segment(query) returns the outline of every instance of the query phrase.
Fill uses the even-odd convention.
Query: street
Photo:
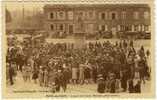
[[[28,82],[24,82],[22,76],[21,72],[18,72],[15,83],[13,86],[8,85],[6,89],[6,91],[10,96],[17,95],[21,95],[21,93],[25,95],[28,95],[28,97],[30,93],[34,95],[46,96],[44,95],[48,94],[54,94],[50,90],[50,88],[42,87],[39,86],[39,83],[35,84],[31,79],[30,83],[28,80]],[[82,93],[85,94],[93,94],[97,93],[97,85],[92,83],[93,84],[86,84],[82,85],[78,84],[72,85],[74,84],[68,84],[67,91],[64,93],[62,89],[62,87],[60,92],[56,93],[55,94],[82,94]],[[142,83],[141,86],[141,93],[149,93],[151,84],[151,81],[147,81],[147,79],[145,84]],[[128,93],[128,91],[126,92],[118,92],[121,93]]]

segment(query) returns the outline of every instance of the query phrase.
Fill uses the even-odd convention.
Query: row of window
[[[149,31],[149,25],[118,25],[116,29],[118,30],[116,31]],[[65,29],[65,24],[58,24],[55,26],[54,24],[50,24],[50,29],[51,31],[56,30],[64,31]],[[98,30],[103,31],[108,31],[108,25],[99,25]],[[86,30],[88,32],[92,32],[94,28],[94,24],[88,24]],[[69,28],[72,28],[68,30],[72,30],[73,31],[74,30],[73,27],[74,29],[73,25],[69,25]]]
[[[123,25],[119,25],[118,27],[118,31],[149,31],[149,25],[129,25],[125,26]]]
[[[118,13],[114,12],[112,12],[111,14],[110,12],[110,16],[109,19],[118,19]],[[107,14],[108,13],[103,12],[105,13],[100,13],[99,17],[101,18],[99,19],[108,19]],[[140,17],[140,13],[136,11],[134,12],[133,13],[133,18],[135,19],[139,19]],[[126,11],[122,11],[121,13],[121,17],[122,19],[126,19],[127,17],[127,12]],[[148,19],[149,17],[149,12],[145,11],[143,15],[144,20],[145,19]]]
[[[86,13],[82,11],[78,11],[77,13],[76,11],[76,17],[79,18],[83,19],[85,18],[90,19],[94,19],[95,17],[95,11],[90,11],[86,12]],[[58,12],[53,12],[49,13],[49,19],[55,19],[64,20],[66,17],[66,13],[64,11],[60,11]],[[106,19],[110,19],[115,20],[113,19],[118,19],[118,13],[116,12],[110,12],[108,17],[108,14],[106,12],[102,12],[100,13],[99,14],[99,19],[103,19],[102,20]],[[68,11],[67,13],[67,17],[69,20],[73,20],[74,19],[74,15],[73,11]],[[139,19],[140,17],[140,12],[135,11],[134,13],[133,11],[133,18],[135,19]],[[122,19],[126,19],[127,17],[127,13],[128,13],[130,12],[122,11],[121,13],[121,17]],[[149,12],[147,11],[146,10],[143,14],[144,19],[148,19],[149,17]]]
[[[55,29],[62,31],[64,30],[64,24],[59,24],[58,23],[57,28],[55,28],[55,26],[56,25],[52,24],[51,23],[50,28],[52,31],[55,30]]]
[[[118,25],[116,29],[118,30],[116,31],[149,31],[149,25]],[[104,31],[108,31],[108,26],[106,25],[100,25],[99,28],[100,26],[99,30]]]

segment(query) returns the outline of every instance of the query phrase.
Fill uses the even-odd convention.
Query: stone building
[[[119,31],[130,31],[134,32],[143,31],[150,31],[150,9],[149,5],[143,4],[96,4],[82,5],[84,4],[76,5],[69,5],[63,4],[65,5],[61,5],[55,4],[57,5],[45,5],[44,7],[44,11],[45,19],[44,23],[45,30],[46,30],[51,34],[57,33],[61,32],[69,34],[73,34],[77,32],[79,30],[78,27],[78,22],[81,22],[80,27],[82,27],[80,30],[86,34],[91,34],[96,33],[100,31],[109,31],[113,33],[115,33]]]

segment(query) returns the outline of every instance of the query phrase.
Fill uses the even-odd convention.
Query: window
[[[147,25],[144,26],[144,31],[149,31],[149,26]]]
[[[125,29],[124,25],[120,25],[120,31],[124,31]]]
[[[93,19],[94,17],[94,13],[95,12],[92,11],[88,12],[88,17],[89,19]]]
[[[107,19],[107,13],[105,12],[100,12],[99,14],[99,18],[100,20],[104,20]]]
[[[78,11],[77,14],[77,20],[83,20],[84,18],[84,12],[82,11]]]
[[[142,25],[138,25],[138,31],[142,31]]]
[[[73,12],[72,11],[68,11],[68,18],[69,20],[73,20]]]
[[[101,25],[101,31],[105,31],[105,25]]]
[[[72,34],[73,32],[73,25],[69,25],[69,33]]]
[[[131,25],[120,25],[118,30],[121,31],[131,31],[132,28]]]
[[[99,25],[99,31],[108,31],[108,25]]]
[[[50,13],[50,19],[54,19],[54,13]]]
[[[137,12],[134,12],[134,19],[139,19],[139,12],[135,11]]]
[[[124,10],[122,13],[122,19],[126,19],[126,12]]]
[[[59,15],[62,19],[63,15],[63,12],[59,12]]]
[[[93,17],[93,12],[89,12],[89,17]]]
[[[79,12],[79,16],[82,17],[83,16],[83,12]]]
[[[138,25],[135,25],[134,30],[137,31],[138,31]]]
[[[125,31],[131,31],[131,25],[127,25],[129,26],[125,26]]]
[[[63,30],[63,24],[60,24],[59,26],[59,30]]]
[[[50,26],[51,31],[52,30],[54,30],[54,25],[52,23]]]
[[[113,13],[111,15],[112,20],[116,19],[116,15],[117,14]]]
[[[82,15],[84,15],[83,12],[79,12],[79,16],[82,20],[84,16]]]
[[[148,19],[149,17],[149,12],[145,11],[144,14],[144,19]]]
[[[99,31],[105,31],[105,25],[99,25],[98,29],[99,27]]]
[[[101,19],[105,19],[105,13],[101,13]]]
[[[65,19],[65,13],[62,11],[58,12],[57,16],[58,14],[58,19]]]

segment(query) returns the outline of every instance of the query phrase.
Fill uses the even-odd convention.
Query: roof
[[[149,8],[149,5],[147,4],[48,4],[44,6],[44,9],[50,9],[55,8],[53,9],[57,8],[61,8],[59,9],[66,8],[118,8],[116,7],[120,8],[124,8],[122,7],[127,8],[131,8],[129,7],[134,8]]]

